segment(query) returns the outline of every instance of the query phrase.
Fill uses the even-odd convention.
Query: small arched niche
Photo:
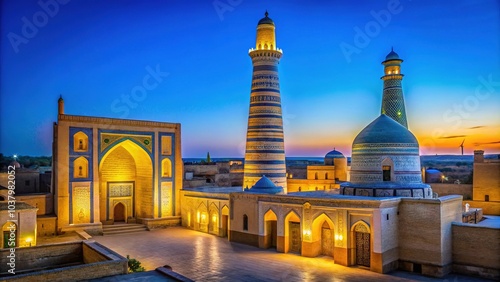
[[[75,159],[73,163],[73,177],[76,178],[88,178],[88,160],[84,157],[80,157],[76,159]]]
[[[172,177],[172,164],[170,160],[171,159],[166,158],[162,160],[162,177]]]
[[[88,136],[84,133],[81,130],[73,135],[73,150],[76,152],[86,152],[88,149]]]

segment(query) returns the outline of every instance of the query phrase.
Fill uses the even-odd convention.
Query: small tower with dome
[[[391,51],[382,63],[384,66],[384,76],[380,77],[384,81],[383,88],[383,95],[381,109],[381,114],[384,114],[390,117],[405,127],[408,128],[405,106],[402,88],[402,83],[403,75],[401,72],[401,64],[403,61],[392,48]]]

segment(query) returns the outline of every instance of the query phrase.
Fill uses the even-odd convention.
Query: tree
[[[129,273],[138,272],[144,272],[145,270],[145,269],[142,265],[141,267],[141,262],[133,258],[131,259],[127,254],[128,264]]]
[[[207,156],[206,160],[207,164],[210,164],[211,162],[210,154],[211,153],[207,152]]]

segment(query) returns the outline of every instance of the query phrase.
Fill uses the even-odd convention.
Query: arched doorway
[[[219,215],[217,206],[213,203],[210,205],[209,216],[209,233],[216,235],[220,234],[219,233]]]
[[[101,222],[110,224],[118,220],[114,215],[116,206],[120,215],[116,214],[119,218],[123,215],[123,221],[128,221],[128,218],[152,218],[157,204],[152,201],[153,197],[153,168],[151,158],[146,149],[128,138],[110,147],[102,157],[99,163],[100,195],[99,201],[100,209],[100,218]],[[119,202],[123,205],[117,207]],[[124,212],[120,211],[123,207]]]
[[[208,233],[209,232],[208,215],[207,207],[204,203],[200,203],[197,210],[197,229],[200,231]]]
[[[222,234],[219,235],[223,237],[228,237],[229,219],[229,208],[225,205],[222,209],[222,213],[221,226]]]
[[[126,220],[126,213],[125,206],[120,202],[115,205],[113,214],[114,216],[114,222],[125,222]]]
[[[301,234],[300,217],[292,210],[285,218],[285,253],[289,252],[296,253],[300,254],[301,250]]]
[[[264,216],[264,248],[276,248],[277,246],[277,217],[273,210],[269,209]]]
[[[317,244],[317,253],[314,255],[323,255],[333,257],[334,243],[334,225],[332,220],[325,214],[323,213],[317,217],[313,220],[312,229],[312,239],[315,244]]]
[[[355,246],[355,264],[363,266],[370,267],[370,256],[371,250],[370,243],[371,245],[370,238],[370,230],[368,225],[361,221],[355,224],[352,229],[353,239]]]

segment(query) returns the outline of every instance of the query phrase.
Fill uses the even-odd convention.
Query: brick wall
[[[29,247],[31,248],[16,248],[16,272],[32,269],[75,263],[83,263],[83,257],[81,243],[77,242],[78,243],[68,243],[52,245]],[[9,255],[9,249],[2,249],[0,252],[0,265],[2,265],[2,271],[5,271],[5,266],[8,261],[7,255]]]
[[[16,249],[16,275],[5,273],[0,273],[0,278],[8,278],[9,281],[74,281],[98,278],[115,275],[126,274],[128,270],[127,267],[127,259],[99,244],[94,242],[75,242],[68,243]],[[24,273],[20,273],[21,270],[41,269],[49,267],[52,269]],[[5,265],[3,261],[7,255],[4,250],[0,251],[2,265]],[[57,265],[78,264],[57,268]]]
[[[473,201],[484,201],[487,194],[489,198],[489,201],[493,201],[500,202],[500,162],[490,162],[478,163],[474,162],[473,187]]]
[[[430,183],[430,184],[432,188],[433,192],[437,193],[439,197],[443,196],[452,195],[462,195],[465,201],[466,200],[472,199],[472,184],[448,184],[434,183]]]
[[[471,275],[477,275],[491,279],[500,279],[500,229],[470,224],[456,223],[452,224],[453,244],[453,268],[454,272]]]

